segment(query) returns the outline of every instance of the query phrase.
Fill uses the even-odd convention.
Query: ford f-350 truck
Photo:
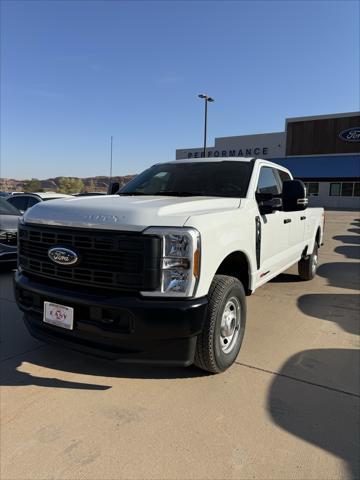
[[[322,244],[324,225],[324,212],[322,208],[308,208],[304,183],[294,179],[286,168],[266,160],[242,158],[180,160],[153,165],[114,194],[100,197],[72,198],[41,203],[28,210],[19,222],[18,269],[15,275],[15,288],[17,304],[24,313],[24,319],[31,334],[37,338],[125,362],[146,362],[187,366],[193,363],[205,370],[216,373],[225,370],[235,361],[243,341],[246,319],[246,296],[297,262],[301,279],[310,281],[316,273],[319,249]]]

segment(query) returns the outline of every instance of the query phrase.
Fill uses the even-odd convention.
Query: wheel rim
[[[314,274],[316,270],[318,262],[318,255],[316,254],[314,254],[312,258],[312,273]]]
[[[239,336],[241,323],[241,309],[239,300],[235,297],[231,297],[231,298],[227,300],[222,316],[220,330],[220,345],[223,352],[227,354],[231,352],[236,344]]]

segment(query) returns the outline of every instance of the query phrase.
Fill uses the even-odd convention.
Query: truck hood
[[[190,216],[225,211],[239,208],[240,200],[236,198],[204,197],[179,197],[157,196],[126,196],[112,195],[110,196],[77,197],[41,202],[25,212],[24,219],[26,223],[87,228],[97,228],[101,229],[141,231],[150,226],[183,226]]]

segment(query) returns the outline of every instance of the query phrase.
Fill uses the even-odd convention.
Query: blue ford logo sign
[[[340,132],[339,137],[342,140],[348,142],[360,142],[360,127],[353,127]]]
[[[63,247],[54,247],[48,250],[48,255],[51,260],[55,263],[59,264],[60,265],[73,265],[78,262],[79,258],[77,254],[73,251],[67,248]]]

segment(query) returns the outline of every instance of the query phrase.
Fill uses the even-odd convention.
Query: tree
[[[83,181],[81,179],[77,178],[65,177],[61,177],[59,181],[59,192],[67,194],[78,193],[82,191],[84,187]]]
[[[95,183],[93,179],[89,179],[91,180],[89,181],[87,186],[84,189],[85,192],[94,192],[96,191],[96,187]]]
[[[25,182],[24,187],[24,192],[36,192],[40,190],[41,188],[41,182],[37,179],[33,178],[30,180]]]

